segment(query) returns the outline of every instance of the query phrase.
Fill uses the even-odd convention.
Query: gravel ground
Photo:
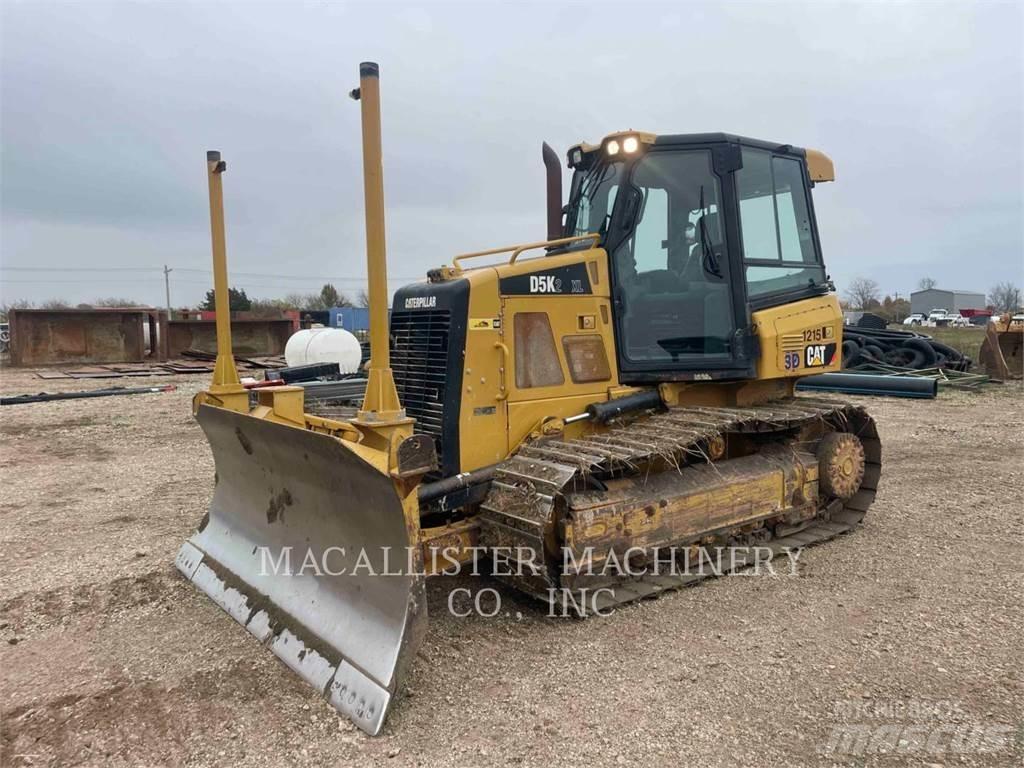
[[[1024,401],[1020,386],[991,387],[979,394],[945,394],[935,401],[866,400],[883,435],[884,465],[880,494],[861,530],[803,553],[796,576],[725,578],[583,622],[548,618],[541,606],[484,579],[430,580],[430,632],[380,738],[368,738],[348,723],[172,569],[173,555],[206,509],[213,484],[213,463],[188,401],[206,377],[161,377],[152,383],[177,383],[176,393],[3,407],[0,417],[3,493],[0,499],[0,661],[3,765],[517,765],[1021,765],[1022,753],[1021,557]],[[834,729],[842,724],[946,726],[951,734],[1010,728],[1009,745],[992,752],[851,755],[825,751]],[[499,616],[456,618],[447,613],[447,592],[454,586],[498,587],[504,604]],[[0,373],[4,393],[151,383],[146,380],[47,382],[10,370]]]

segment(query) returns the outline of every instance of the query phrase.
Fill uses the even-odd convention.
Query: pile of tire
[[[941,368],[965,372],[970,370],[972,360],[957,350],[926,335],[908,331],[854,327],[846,327],[843,331],[842,368],[853,370],[867,370],[881,366],[921,370]]]

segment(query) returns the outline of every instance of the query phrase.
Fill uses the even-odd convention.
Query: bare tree
[[[999,283],[990,290],[988,300],[990,305],[1000,312],[1013,312],[1022,306],[1021,291],[1016,285],[1008,281],[1004,281]]]
[[[368,308],[370,304],[369,295],[367,289],[360,289],[356,297],[355,306],[363,308]]]
[[[879,285],[874,279],[858,277],[852,280],[844,292],[852,307],[859,310],[869,309],[879,304]]]
[[[136,300],[114,297],[96,299],[91,305],[92,307],[105,308],[123,308],[141,307],[146,306]]]
[[[61,299],[50,299],[41,303],[40,307],[43,309],[53,310],[66,309],[70,308],[70,304],[66,301]]]
[[[263,318],[277,318],[282,317],[283,311],[296,308],[283,299],[251,299],[250,310],[254,317]]]
[[[928,290],[933,289],[937,285],[937,281],[930,277],[924,277],[919,280],[918,285],[919,290]]]
[[[22,299],[0,304],[0,322],[7,322],[10,310],[15,310],[30,309],[34,307],[33,302]]]
[[[306,294],[299,292],[293,292],[285,295],[282,301],[288,309],[302,310],[311,308],[310,304],[319,298],[317,294]]]

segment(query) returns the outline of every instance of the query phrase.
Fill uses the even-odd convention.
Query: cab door
[[[732,145],[671,147],[660,148],[656,145],[633,164],[623,190],[617,198],[607,241],[611,254],[615,330],[623,382],[677,379],[744,378],[754,377],[750,322],[742,270],[738,262],[733,210],[732,163],[738,162],[739,150],[727,151]]]

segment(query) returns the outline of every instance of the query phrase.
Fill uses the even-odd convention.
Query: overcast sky
[[[397,4],[2,2],[2,207],[0,299],[88,301],[113,295],[163,305],[163,264],[170,265],[173,304],[195,304],[210,283],[205,150],[220,149],[228,163],[225,187],[231,281],[257,297],[318,289],[326,277],[350,294],[362,287],[365,269],[358,105],[347,98],[362,59],[381,63],[389,261],[392,290],[461,252],[544,238],[542,139],[559,149],[627,127],[662,133],[724,131],[822,149],[836,162],[837,183],[816,187],[815,199],[826,263],[840,288],[854,276],[874,277],[885,290],[907,294],[926,275],[945,287],[986,291],[1000,279],[1022,283],[1024,243],[1022,216],[1022,12],[1020,3],[662,4]]]

